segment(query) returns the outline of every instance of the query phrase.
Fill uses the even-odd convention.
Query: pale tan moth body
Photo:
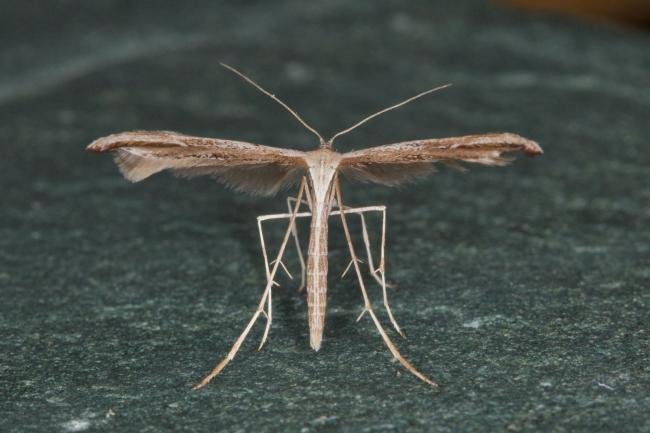
[[[278,148],[225,139],[197,137],[166,131],[137,131],[114,134],[96,140],[86,148],[94,152],[115,152],[115,160],[126,179],[137,182],[165,169],[184,178],[205,175],[213,177],[239,191],[262,195],[273,195],[282,189],[300,183],[297,196],[288,198],[288,213],[257,216],[257,222],[267,281],[256,310],[226,356],[194,388],[201,388],[219,374],[236,355],[258,318],[266,317],[266,325],[260,346],[260,350],[267,339],[272,321],[272,288],[277,285],[275,278],[280,267],[291,277],[283,259],[289,238],[293,236],[301,265],[301,289],[306,279],[310,346],[317,351],[321,348],[327,303],[328,249],[328,218],[334,215],[340,216],[351,260],[343,275],[354,268],[363,301],[363,308],[357,320],[368,314],[385,344],[397,361],[415,376],[433,386],[437,384],[420,372],[399,352],[376,315],[366,287],[351,233],[347,221],[348,215],[359,217],[368,272],[381,288],[384,305],[391,323],[398,333],[404,336],[393,315],[388,301],[385,258],[386,228],[386,205],[348,207],[343,204],[338,174],[352,180],[395,186],[412,181],[432,172],[434,162],[457,166],[460,162],[500,167],[511,161],[502,154],[520,151],[529,156],[542,155],[542,149],[536,142],[512,133],[493,133],[434,139],[415,140],[373,147],[341,154],[331,149],[334,139],[351,131],[374,117],[447,86],[430,89],[371,115],[326,140],[291,108],[272,94],[232,67],[223,65],[281,105],[320,140],[318,148],[308,152]],[[283,239],[274,260],[270,262],[262,224],[276,220],[289,220]],[[379,264],[373,260],[372,248],[364,215],[371,212],[379,214],[382,219]],[[306,266],[295,223],[296,218],[311,218]],[[305,200],[310,211],[300,211]]]
[[[341,155],[324,146],[316,151],[308,152],[306,156],[309,174],[309,186],[312,192],[310,234],[308,247],[307,270],[307,290],[308,318],[310,334],[310,346],[316,351],[320,350],[325,319],[328,269],[328,220],[332,206],[334,191],[333,184],[341,157]]]

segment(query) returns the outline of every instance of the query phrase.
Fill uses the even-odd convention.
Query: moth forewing
[[[96,140],[87,147],[87,151],[98,152],[116,151],[115,160],[125,178],[133,182],[138,182],[160,171],[167,170],[178,176],[185,177],[210,176],[238,191],[242,191],[257,195],[273,195],[281,189],[296,183],[306,169],[305,153],[297,150],[277,148],[235,140],[192,136],[168,131],[134,131],[110,135]]]
[[[416,140],[372,147],[343,154],[340,163],[341,172],[356,180],[379,183],[390,186],[402,184],[422,177],[432,172],[433,164],[438,162],[448,165],[456,165],[466,163],[493,166],[503,166],[512,160],[503,154],[520,151],[529,156],[541,155],[543,151],[536,142],[512,133],[493,133],[436,139]]]

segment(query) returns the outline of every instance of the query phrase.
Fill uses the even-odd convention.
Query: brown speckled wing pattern
[[[135,131],[115,134],[98,139],[88,146],[89,151],[100,152],[115,151],[115,160],[123,175],[132,182],[137,182],[163,170],[169,170],[178,176],[187,177],[206,175],[213,177],[235,189],[259,195],[271,195],[283,188],[291,185],[301,178],[306,169],[303,152],[260,145],[239,141],[191,136],[167,131]]]
[[[527,156],[536,156],[543,152],[536,142],[511,133],[493,133],[436,139],[426,139],[403,142],[368,148],[343,154],[339,170],[349,178],[361,181],[372,182],[393,186],[417,179],[433,171],[433,163],[439,162],[453,166],[459,162],[473,163],[492,166],[506,165],[511,160],[503,154],[522,150]]]

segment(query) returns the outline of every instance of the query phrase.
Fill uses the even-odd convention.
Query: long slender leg
[[[386,207],[382,205],[382,230],[381,243],[380,264],[378,270],[381,275],[381,282],[383,298],[383,301],[391,322],[399,334],[403,337],[405,336],[402,330],[401,330],[394,317],[388,301],[387,292],[387,288],[385,266],[385,255],[386,233]]]
[[[346,239],[348,244],[349,250],[357,276],[364,302],[364,311],[369,314],[386,345],[395,358],[410,372],[423,381],[433,386],[438,385],[416,369],[407,359],[403,357],[385,331],[375,314],[366,291],[365,286],[358,262],[345,216],[345,212],[340,212],[341,219]],[[338,203],[342,203],[341,197],[340,186],[337,178],[335,181],[335,191]]]
[[[258,228],[262,252],[263,254],[267,284],[270,284],[268,291],[266,312],[263,308],[261,313],[265,315],[267,320],[264,333],[260,344],[257,350],[261,350],[268,336],[268,335],[272,321],[272,286],[277,283],[272,279],[268,261],[268,257],[265,244],[262,226],[262,222],[258,216]],[[282,265],[281,259],[279,262]]]
[[[370,245],[370,241],[365,218],[363,212],[359,213],[362,229],[362,237],[365,245],[366,253],[368,261],[369,272],[372,277],[377,280],[379,284],[383,286],[381,278],[377,275],[378,269],[375,268]],[[382,233],[382,246],[384,243],[383,231]],[[385,206],[378,206],[381,208],[385,208]],[[343,209],[347,211],[347,206]],[[385,212],[382,213],[385,215]],[[383,257],[383,250],[382,255]]]
[[[291,233],[291,229],[294,224],[299,205],[298,202],[292,212],[288,227],[286,231],[276,259],[272,269],[268,276],[266,286],[256,310],[252,317],[242,332],[233,345],[225,358],[215,366],[211,372],[197,384],[192,388],[197,389],[201,388],[207,384],[226,367],[227,364],[233,359],[243,343],[260,314],[262,314],[265,304],[270,293],[274,278],[279,266]],[[304,177],[301,182],[297,200],[300,201],[304,192],[306,183]]]
[[[370,241],[365,217],[364,214],[365,211],[361,211],[357,213],[359,215],[362,229],[362,238],[364,242],[368,264],[369,272],[372,277],[381,285],[382,285],[381,277],[377,275],[378,270],[374,267],[374,262],[370,245]],[[347,212],[354,208],[346,206],[339,207]],[[377,206],[375,210],[380,211],[383,207],[385,210],[385,206]],[[383,244],[383,238],[382,241]]]
[[[362,238],[364,242],[370,275],[377,281],[380,286],[393,287],[393,285],[382,280],[380,273],[380,268],[375,268],[374,261],[371,249],[369,234],[366,221],[364,214],[367,211],[376,211],[381,212],[385,221],[386,213],[385,214],[386,207],[382,205],[381,206],[377,206],[358,208],[351,208],[347,206],[344,206],[345,211],[349,213],[355,213],[359,215],[362,229]],[[385,231],[382,231],[382,246],[385,246]],[[348,268],[352,265],[351,261]],[[358,211],[358,209],[363,209],[362,211]],[[382,249],[382,255],[384,252]]]
[[[257,221],[262,252],[264,260],[267,284],[270,280],[272,285],[278,285],[275,281],[271,281],[269,264],[275,264],[275,261],[269,263],[264,237],[262,223],[267,220],[286,219],[311,216],[310,212],[299,213],[275,214],[258,216]],[[272,321],[272,303],[271,299],[272,295],[272,287],[271,287],[267,301],[267,305],[266,310],[261,312],[266,316],[267,321],[264,333],[260,344],[257,350],[261,350],[268,336],[268,335]],[[279,264],[290,278],[293,278],[282,261],[280,259]],[[295,224],[293,224],[291,228],[295,230]],[[290,208],[290,213],[294,210]]]
[[[292,233],[295,243],[296,248],[298,255],[301,268],[301,282],[298,291],[301,292],[305,288],[306,274],[306,265],[303,253],[300,244],[299,240],[296,226],[294,225],[292,229]],[[292,197],[287,197],[287,205],[289,212],[291,212],[292,206],[291,202],[297,200]],[[303,203],[310,204],[307,202],[303,201]]]
[[[399,334],[403,337],[405,336],[394,317],[388,300],[387,291],[388,284],[386,283],[385,272],[385,254],[386,232],[386,207],[382,205],[380,206],[371,206],[355,208],[351,208],[346,206],[339,207],[339,210],[331,212],[332,215],[341,213],[340,209],[344,209],[344,214],[357,214],[361,216],[362,226],[362,235],[364,242],[372,276],[377,280],[382,288],[383,302],[389,316],[391,323]],[[376,211],[382,213],[381,249],[379,267],[375,269],[370,249],[370,243],[367,229],[365,226],[363,214],[372,211]],[[345,275],[353,263],[353,259],[344,272]]]

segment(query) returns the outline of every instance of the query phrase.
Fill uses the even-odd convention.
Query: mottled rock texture
[[[480,1],[413,1],[141,2],[71,0],[52,2],[2,2],[0,29],[0,432],[143,431],[240,432],[534,432],[650,432],[650,229],[650,34],[501,9]],[[285,209],[283,197],[261,199],[237,195],[208,179],[185,181],[162,174],[135,186],[123,181],[109,157],[85,154],[82,148],[97,136],[129,129],[164,129],[305,149],[315,141],[278,107],[217,65],[220,60],[236,65],[275,91],[325,134],[342,129],[366,114],[431,86],[453,81],[453,87],[373,122],[338,142],[341,151],[407,139],[509,130],[539,140],[547,153],[536,160],[519,159],[507,168],[476,168],[465,174],[444,168],[428,180],[401,190],[345,183],[344,193],[350,204],[388,204],[388,270],[394,311],[409,339],[392,334],[405,355],[442,385],[435,392],[394,363],[368,318],[354,323],[362,302],[353,280],[335,277],[348,263],[338,223],[332,224],[329,308],[322,351],[309,350],[305,300],[286,277],[275,292],[275,319],[268,345],[259,353],[255,349],[263,327],[259,324],[237,358],[213,384],[196,393],[189,388],[223,356],[255,307],[264,279],[254,217]],[[283,227],[278,223],[268,236],[276,245]],[[296,254],[290,253],[289,267],[297,271]],[[374,300],[379,304],[379,289],[370,283]]]

